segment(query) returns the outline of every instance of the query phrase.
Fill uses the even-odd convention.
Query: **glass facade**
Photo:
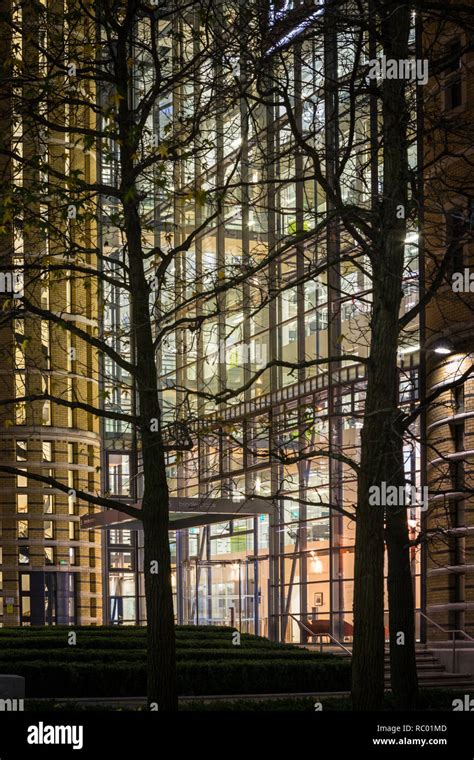
[[[370,338],[371,264],[345,223],[327,221],[336,202],[348,213],[354,204],[363,209],[380,186],[382,167],[373,157],[373,125],[378,115],[363,86],[354,91],[351,78],[356,54],[362,53],[361,65],[369,59],[368,41],[325,32],[284,48],[269,76],[271,96],[261,95],[255,82],[249,83],[246,95],[212,109],[187,144],[182,161],[163,162],[164,176],[144,181],[144,213],[150,221],[148,246],[163,253],[186,242],[167,268],[166,280],[152,296],[161,332],[157,355],[164,423],[184,422],[193,432],[194,448],[168,456],[169,494],[174,498],[226,498],[235,504],[235,516],[224,521],[171,532],[177,620],[182,623],[236,624],[242,630],[282,640],[304,641],[326,631],[340,641],[351,641],[355,526],[356,474],[349,460],[358,461],[365,388],[365,365]],[[139,531],[111,530],[107,538],[109,611],[111,622],[144,621]],[[132,431],[115,419],[105,424],[107,491],[119,498],[141,498],[140,456]],[[169,131],[213,94],[206,88],[205,56],[202,75],[159,96],[148,128],[157,145],[165,145]],[[126,296],[110,285],[105,292],[105,330],[117,351],[126,358],[134,354],[128,330],[129,310]],[[198,19],[191,18],[174,34],[170,23],[160,22],[162,66],[182,65],[199,45]],[[411,323],[400,349],[400,401],[408,407],[418,396],[418,325]],[[134,410],[134,387],[122,369],[105,359],[105,405],[112,410]],[[102,241],[108,272],[127,263],[119,231],[112,225],[113,199],[103,199]],[[413,229],[406,238],[403,311],[415,305],[418,292],[418,236]],[[237,76],[245,92],[248,62],[242,57],[222,60],[222,78]],[[420,466],[416,435],[406,449],[406,477],[416,484]],[[246,516],[240,505],[253,496],[270,500],[269,514]],[[113,145],[101,169],[105,181],[111,182],[117,167]],[[419,605],[420,556],[413,549],[413,568]],[[419,527],[419,509],[410,512],[410,528],[414,537]],[[273,7],[275,25],[292,6]],[[136,80],[152,75],[144,58]],[[333,92],[321,87],[323,75],[337,83]],[[298,149],[295,127],[311,150]],[[223,200],[217,209],[212,204],[220,187]],[[158,259],[150,257],[150,281]],[[414,166],[416,145],[409,149]]]

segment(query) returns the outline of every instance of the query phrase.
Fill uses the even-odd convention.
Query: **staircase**
[[[454,673],[450,672],[440,663],[432,649],[422,644],[418,644],[416,650],[416,657],[419,688],[444,688],[467,687],[474,688],[474,677],[469,673]],[[390,673],[389,654],[386,650],[385,657],[385,678],[387,687],[390,687]]]
[[[474,674],[466,672],[453,673],[441,663],[432,648],[423,644],[416,644],[416,657],[419,688],[467,688],[474,689]],[[322,651],[334,654],[344,658],[349,658],[351,654],[331,644],[322,646]],[[390,688],[390,669],[389,652],[386,648],[385,655],[385,677],[386,687]],[[321,651],[320,645],[298,645],[314,651]],[[446,647],[450,652],[451,644],[447,643]]]
[[[435,643],[431,646],[421,643],[416,645],[416,658],[419,688],[474,688],[474,638],[462,630],[447,630],[430,618],[423,612],[418,609],[417,613],[444,635],[445,639]],[[304,632],[311,635],[312,643],[298,645],[315,651],[330,652],[342,657],[351,658],[351,643],[344,644],[331,634],[328,629],[322,630],[314,630],[314,621],[304,623],[294,616],[290,614]],[[385,687],[390,688],[390,660],[388,647],[385,649]],[[463,667],[458,667],[459,662],[463,662]],[[458,640],[459,633],[463,638]],[[320,643],[315,643],[318,638]]]

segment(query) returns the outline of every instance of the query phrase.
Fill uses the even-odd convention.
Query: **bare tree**
[[[76,489],[76,497],[94,506],[117,509],[141,520],[144,528],[148,632],[148,701],[163,710],[177,709],[174,626],[169,541],[169,497],[166,468],[169,453],[191,447],[189,423],[178,406],[172,424],[165,424],[160,400],[156,356],[167,349],[167,337],[180,328],[190,334],[220,315],[219,294],[244,278],[233,271],[222,280],[221,262],[216,262],[201,278],[201,287],[186,298],[185,276],[178,271],[198,234],[222,217],[227,198],[236,192],[235,154],[228,159],[226,175],[215,172],[208,190],[180,176],[186,163],[212,161],[212,126],[218,114],[235,107],[238,90],[222,34],[233,13],[224,18],[220,5],[170,3],[163,8],[133,0],[126,2],[77,3],[73,8],[59,4],[14,3],[3,20],[2,45],[8,52],[1,105],[18,123],[2,146],[3,176],[9,183],[2,195],[3,269],[11,275],[21,271],[22,292],[5,299],[2,321],[6,355],[26,368],[29,383],[22,389],[7,389],[2,400],[5,420],[25,422],[45,403],[90,413],[94,419],[112,420],[138,436],[143,483],[140,508],[84,487]],[[92,397],[80,384],[48,383],[49,357],[41,353],[41,324],[46,324],[80,375],[82,356],[100,355],[101,393]],[[106,312],[118,298],[129,304],[129,322],[117,326],[91,323],[98,302]],[[179,218],[191,201],[198,203],[201,221],[187,234]],[[162,234],[156,235],[154,213],[157,206],[174,209],[177,221],[162,221]],[[30,470],[29,477],[68,494],[68,484]],[[75,301],[80,318],[70,319],[66,288],[71,286],[86,297]],[[101,248],[96,234],[99,218],[103,235],[113,242]],[[20,319],[23,326],[20,337],[11,329]],[[95,176],[95,158],[100,158],[102,172]],[[2,465],[3,472],[15,474],[19,469]],[[122,398],[121,408],[113,407],[113,398]],[[137,404],[122,401],[136,396]]]
[[[425,166],[412,160],[419,131],[415,121],[416,87],[405,78],[369,78],[369,61],[382,55],[401,62],[413,57],[410,6],[381,0],[371,4],[330,2],[324,10],[304,2],[290,11],[261,2],[238,8],[215,2],[188,4],[177,1],[160,7],[135,0],[104,2],[65,8],[60,4],[13,3],[2,23],[2,45],[7,53],[0,103],[7,127],[0,153],[6,188],[1,197],[3,271],[23,272],[23,295],[5,300],[2,321],[6,355],[29,369],[28,388],[5,392],[1,402],[6,420],[36,414],[43,404],[80,410],[117,424],[120,436],[137,439],[143,491],[140,508],[83,486],[76,497],[98,507],[112,507],[142,520],[145,538],[145,575],[149,637],[148,700],[163,710],[176,710],[177,701],[169,540],[169,463],[196,451],[197,439],[213,434],[233,436],[223,413],[232,401],[248,398],[259,382],[265,387],[326,372],[331,377],[351,365],[362,365],[365,397],[360,440],[344,451],[339,431],[345,413],[334,404],[325,416],[300,410],[296,433],[269,426],[266,455],[281,463],[281,476],[271,484],[268,497],[276,503],[283,493],[303,506],[318,497],[311,493],[291,494],[285,469],[296,465],[301,473],[314,456],[329,459],[331,476],[342,484],[342,465],[358,480],[355,504],[329,503],[331,511],[357,518],[353,696],[355,709],[379,707],[384,697],[384,545],[388,552],[392,687],[399,702],[409,707],[416,698],[414,611],[406,505],[373,507],[368,496],[374,484],[405,488],[404,447],[424,404],[407,409],[400,396],[400,349],[414,347],[419,312],[435,298],[455,246],[443,253],[423,251],[433,267],[420,303],[412,306],[408,294],[417,278],[417,250],[406,243],[419,224]],[[306,299],[316,314],[321,307],[315,285],[323,282],[328,291],[328,340],[317,347],[300,343],[296,356],[270,344],[268,360],[257,362],[248,357],[237,374],[216,370],[221,352],[253,341],[251,323],[264,315],[274,324],[281,299],[295,296],[302,331]],[[48,385],[48,360],[41,351],[41,322],[47,323],[65,355],[98,352],[101,395],[93,397],[78,383]],[[222,238],[235,213],[242,215],[242,248],[233,259],[221,240],[212,256],[204,247],[209,230]],[[82,322],[69,319],[66,284],[84,292]],[[29,477],[68,494],[69,484],[30,470]],[[116,299],[129,309],[128,320],[116,325],[109,317]],[[85,326],[96,302],[108,318]],[[184,367],[199,346],[197,378]],[[287,215],[282,200],[288,187],[295,191]],[[353,302],[353,317],[341,317],[341,303]],[[251,243],[248,231],[251,217],[258,231]],[[13,320],[24,323],[24,332],[12,331]],[[2,472],[17,474],[18,468],[1,465]],[[49,303],[42,295],[49,282]],[[98,244],[97,220],[104,245]],[[231,317],[244,313],[243,324]]]
[[[353,701],[356,709],[373,708],[383,701],[384,679],[383,567],[385,542],[388,556],[388,598],[390,614],[390,649],[392,690],[399,705],[413,706],[416,700],[415,623],[410,541],[405,503],[374,509],[369,497],[374,485],[384,483],[402,490],[413,480],[406,472],[406,442],[414,436],[410,427],[427,405],[417,403],[407,414],[400,388],[410,374],[399,355],[417,348],[420,316],[435,303],[462,241],[448,238],[443,251],[439,245],[453,212],[447,208],[446,198],[456,195],[461,206],[465,240],[472,175],[467,154],[469,114],[455,123],[439,111],[439,88],[425,96],[423,88],[436,72],[443,77],[471,47],[472,14],[466,5],[426,8],[426,13],[415,18],[409,5],[378,1],[371,4],[328,2],[323,9],[302,3],[282,13],[260,44],[265,53],[253,63],[259,71],[257,98],[278,107],[290,136],[281,150],[294,158],[293,180],[296,186],[296,228],[301,238],[295,242],[301,280],[325,273],[335,309],[331,313],[326,361],[333,372],[355,353],[366,368],[365,401],[359,445],[351,464],[358,477],[356,558],[354,601]],[[338,302],[348,294],[351,270],[369,282],[366,293],[359,297],[359,317],[351,321],[349,337],[343,332]],[[327,197],[321,211],[308,198],[307,189],[314,178]],[[419,304],[411,303],[419,272],[425,284]],[[453,387],[467,379],[472,372],[469,362],[453,379]],[[333,438],[325,450],[329,458],[342,456]],[[449,52],[449,44],[464,29],[461,49]],[[308,251],[318,250],[318,267],[308,266]],[[458,159],[454,169],[445,174],[445,163],[449,156]],[[425,233],[421,247],[409,243],[417,240],[420,223]],[[383,70],[388,61],[397,66],[396,74]],[[432,330],[443,333],[444,323],[438,319]],[[435,141],[434,150],[424,152],[425,144]],[[311,457],[311,446],[304,447],[304,457]],[[300,355],[300,379],[306,356]]]

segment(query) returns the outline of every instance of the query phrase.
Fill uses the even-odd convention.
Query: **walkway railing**
[[[471,642],[474,642],[474,638],[462,629],[448,629],[442,626],[420,610],[416,610],[414,614],[418,614],[429,623],[443,633],[452,643],[452,672],[457,673],[457,644],[460,640],[458,635]],[[319,639],[319,648],[322,653],[323,649],[323,637],[327,637],[332,643],[340,648],[350,655],[352,654],[351,650],[347,647],[333,635],[327,631],[320,633],[314,631],[310,627],[300,620],[293,613],[288,613],[288,617],[294,620],[302,630],[303,630],[312,638]]]
[[[474,642],[474,638],[465,631],[461,629],[447,629],[442,626],[435,621],[420,610],[415,611],[427,621],[432,625],[445,634],[451,635],[452,643],[452,672],[455,673],[456,671],[456,644],[458,640],[456,637],[456,634],[460,634],[466,639]]]

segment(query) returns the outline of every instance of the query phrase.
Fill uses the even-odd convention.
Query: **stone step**
[[[422,662],[438,661],[436,654],[431,652],[426,652],[428,653],[416,653],[416,661],[421,663]],[[389,661],[390,657],[388,653],[385,656],[385,661]]]
[[[418,671],[418,683],[421,688],[437,687],[446,688],[467,688],[474,689],[474,679],[470,674],[460,673],[449,673],[445,671],[437,672],[422,672]],[[386,685],[390,686],[390,677],[387,673],[385,679]]]
[[[474,689],[474,676],[469,672],[461,672],[457,673],[449,672],[440,661],[431,647],[429,647],[425,644],[417,644],[416,649],[416,659],[418,678],[419,684],[421,688],[441,687],[442,688],[459,688]],[[386,685],[390,687],[390,657],[388,649],[386,649],[384,662],[385,678]],[[332,653],[336,654],[341,657],[351,657],[348,653],[340,649],[331,648]],[[323,648],[323,652],[327,652],[328,648]],[[445,648],[449,649],[449,642]]]
[[[419,679],[418,683],[419,689],[434,689],[438,688],[445,689],[452,689],[458,692],[462,690],[467,690],[470,692],[474,692],[474,679],[460,680],[447,678],[445,679],[433,678],[424,680]],[[386,679],[385,684],[386,688],[390,688],[390,681]]]
[[[417,663],[417,673],[430,672],[445,672],[444,667],[439,663]],[[390,671],[390,666],[385,664],[385,671],[388,672]]]

